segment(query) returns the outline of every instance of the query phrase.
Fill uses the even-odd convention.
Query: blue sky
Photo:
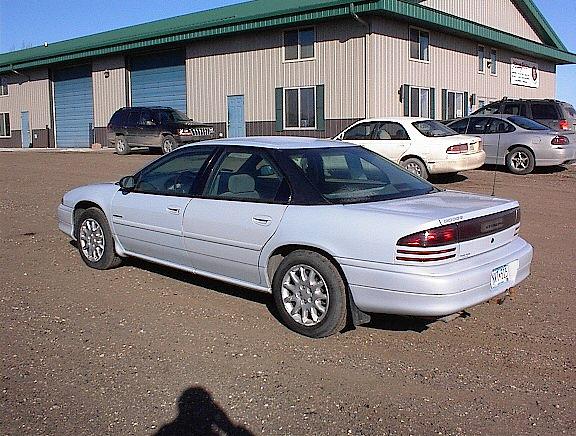
[[[51,0],[0,0],[0,53],[43,44],[45,41],[54,42],[126,26],[179,15],[240,2],[242,0],[190,0],[186,1],[178,0]],[[534,0],[537,5],[570,51],[576,53],[576,33],[573,28],[576,16],[574,12],[575,0]],[[576,66],[558,66],[557,85],[557,98],[576,104]]]

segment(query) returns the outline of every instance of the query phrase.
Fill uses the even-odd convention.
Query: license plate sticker
[[[491,288],[495,288],[504,283],[508,282],[510,278],[509,269],[509,265],[504,265],[493,269],[491,275]]]

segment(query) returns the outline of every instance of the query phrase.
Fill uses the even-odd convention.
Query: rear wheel
[[[284,323],[295,332],[313,338],[327,337],[340,331],[346,326],[346,290],[344,282],[338,270],[333,263],[325,257],[315,252],[304,250],[297,250],[288,255],[280,264],[274,276],[272,289],[276,306]]]
[[[82,259],[89,267],[101,270],[115,268],[121,264],[121,258],[115,253],[114,246],[114,241],[105,215],[99,208],[89,208],[81,213],[76,221],[75,230],[75,234],[80,254]]]
[[[424,179],[428,179],[428,172],[426,167],[424,163],[420,159],[416,158],[409,158],[401,162],[401,166],[410,172]]]
[[[125,155],[129,154],[131,150],[127,143],[126,138],[122,135],[117,135],[115,141],[115,149],[117,154],[121,155]]]
[[[535,159],[531,151],[524,147],[514,147],[506,156],[506,165],[509,171],[515,174],[522,175],[529,174],[534,170],[535,164]]]
[[[169,153],[175,149],[176,147],[176,143],[173,137],[171,136],[166,136],[162,138],[162,146],[161,144],[162,153],[165,154]]]

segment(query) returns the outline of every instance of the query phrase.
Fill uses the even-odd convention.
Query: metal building
[[[0,147],[88,147],[94,142],[106,145],[106,125],[117,108],[133,105],[166,105],[185,111],[194,119],[214,124],[217,130],[228,136],[282,134],[330,137],[360,117],[408,115],[453,119],[501,97],[554,98],[556,65],[576,63],[576,54],[569,52],[531,0],[365,0],[353,1],[321,0],[257,0],[241,4],[172,18],[0,55]]]

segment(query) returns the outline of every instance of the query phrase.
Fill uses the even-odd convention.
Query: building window
[[[483,46],[478,46],[478,72],[483,73],[485,72],[485,47]]]
[[[0,96],[7,96],[8,94],[8,85],[6,80],[4,77],[0,77]]]
[[[0,113],[0,137],[10,137],[11,135],[10,123],[9,114],[7,113]]]
[[[410,58],[416,60],[425,61],[429,61],[429,32],[422,30],[414,28],[410,28]]]
[[[490,74],[493,75],[497,75],[497,52],[495,49],[491,49],[490,54]]]
[[[430,89],[426,88],[410,87],[410,107],[409,116],[417,117],[421,117],[430,118]]]
[[[316,95],[314,86],[304,88],[293,88],[285,89],[284,108],[284,115],[285,113],[284,124],[285,128],[289,128],[312,129],[316,128]]]
[[[468,103],[465,100],[465,96],[463,92],[458,92],[448,91],[447,96],[447,119],[451,119],[460,118],[465,116],[465,109],[464,105]]]
[[[308,59],[314,58],[315,54],[314,51],[315,33],[314,28],[306,28],[302,29],[292,30],[284,32],[284,59],[288,61]]]

